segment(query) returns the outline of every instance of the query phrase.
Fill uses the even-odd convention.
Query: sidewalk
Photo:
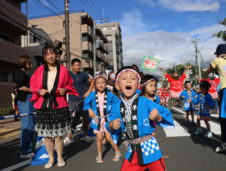
[[[19,151],[20,133],[20,126],[21,122],[19,121],[14,121],[13,117],[12,119],[10,119],[0,120],[0,170],[13,165],[21,162],[27,159],[22,159],[19,157],[20,153]]]
[[[17,139],[20,137],[20,127],[21,122],[19,121],[14,121],[14,119],[13,118],[9,118],[11,119],[0,120],[0,144],[2,144],[8,142],[12,140]]]

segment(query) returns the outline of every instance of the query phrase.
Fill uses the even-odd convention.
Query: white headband
[[[151,79],[147,81],[141,85],[142,87],[151,81],[157,81],[155,79]]]
[[[106,80],[107,80],[107,76],[102,74],[98,74],[100,75],[96,75],[94,79],[95,80],[98,78],[102,77],[103,78]]]
[[[114,82],[117,82],[120,75],[123,73],[128,71],[136,73],[138,77],[138,81],[140,84],[141,78],[138,72],[133,69],[125,69],[120,72],[118,74],[116,78],[116,81]]]

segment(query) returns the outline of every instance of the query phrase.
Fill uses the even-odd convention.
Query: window
[[[2,72],[0,74],[0,82],[6,82],[11,83],[15,82],[15,74],[12,73]]]
[[[0,72],[0,82],[7,82],[8,81],[7,78],[7,73],[6,72],[2,72],[1,74]]]

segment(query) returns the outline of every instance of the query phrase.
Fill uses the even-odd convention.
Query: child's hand
[[[210,109],[210,106],[205,106],[206,109]]]
[[[96,116],[92,109],[87,110],[89,111],[89,115],[92,119],[93,118]]]
[[[159,112],[155,109],[154,109],[150,112],[149,117],[150,119],[154,121],[158,121],[157,122],[161,120],[162,119],[160,115],[159,116]]]
[[[120,123],[121,119],[116,119],[113,121],[111,121],[109,127],[112,129],[119,129],[120,127]]]
[[[193,100],[189,99],[188,98],[187,102],[191,102]]]

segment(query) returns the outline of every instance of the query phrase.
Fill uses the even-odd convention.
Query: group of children
[[[89,116],[92,118],[91,125],[97,138],[97,150],[96,163],[103,163],[102,152],[102,143],[105,138],[109,142],[115,151],[115,155],[112,161],[119,161],[122,155],[117,145],[117,141],[119,137],[119,132],[124,132],[126,138],[127,152],[121,170],[135,170],[144,168],[160,170],[164,170],[165,166],[162,157],[158,144],[155,138],[156,134],[155,128],[157,124],[161,126],[170,125],[174,125],[171,112],[165,107],[167,103],[162,103],[157,93],[157,78],[151,75],[144,75],[141,77],[138,70],[131,67],[125,67],[118,71],[115,77],[114,88],[119,92],[115,93],[107,88],[109,82],[105,74],[100,74],[95,77],[95,91],[90,94],[85,100],[84,109],[89,111]],[[210,109],[214,107],[215,103],[208,91],[211,86],[208,81],[201,81],[199,85],[199,92],[192,90],[192,85],[190,81],[185,81],[184,85],[184,89],[180,94],[180,98],[184,103],[184,109],[186,112],[186,120],[189,124],[189,115],[191,115],[192,119],[191,125],[195,126],[194,117],[194,111],[197,111],[197,120],[196,129],[194,133],[196,135],[200,134],[202,131],[199,121],[204,120],[207,128],[206,137],[211,137],[212,135],[209,122],[210,118]],[[167,90],[167,84],[164,84],[162,88]]]
[[[115,151],[115,155],[112,161],[119,161],[122,155],[117,145],[117,140],[119,136],[119,132],[121,132],[125,135],[126,139],[125,143],[127,147],[127,151],[125,157],[121,170],[143,170],[147,169],[159,171],[165,170],[165,166],[159,146],[155,137],[155,129],[156,125],[165,126],[173,126],[174,124],[171,112],[166,108],[160,105],[160,98],[156,95],[157,85],[157,79],[151,75],[145,75],[141,78],[139,71],[129,66],[130,67],[125,67],[118,71],[116,75],[114,84],[117,91],[117,96],[112,92],[107,89],[107,77],[103,74],[97,75],[94,80],[95,90],[85,99],[84,106],[84,110],[89,110],[89,116],[92,118],[91,125],[96,135],[97,145],[97,150],[96,163],[103,163],[102,152],[102,144],[104,137],[109,142]]]
[[[197,115],[197,127],[195,132],[193,133],[196,135],[200,134],[202,131],[200,124],[200,120],[204,120],[205,123],[207,128],[207,131],[205,135],[207,137],[212,137],[212,133],[210,127],[209,120],[210,122],[210,109],[214,108],[215,104],[215,103],[212,97],[208,92],[211,86],[209,82],[207,81],[201,81],[199,85],[199,90],[200,91],[196,92],[193,90],[192,89],[192,85],[190,81],[186,81],[184,85],[185,89],[181,92],[180,97],[183,100],[184,104],[184,109],[186,112],[186,120],[188,124],[189,122],[189,115],[191,115],[192,119],[192,125],[195,126],[194,119],[194,111],[198,110]],[[197,105],[197,110],[195,106],[195,105]]]

